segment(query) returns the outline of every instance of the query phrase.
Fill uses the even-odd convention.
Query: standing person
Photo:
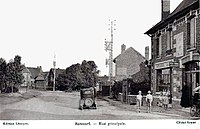
[[[142,92],[140,91],[139,90],[137,97],[136,95],[137,107],[137,112],[140,112],[141,108],[142,98],[142,94],[141,96]]]
[[[166,92],[163,96],[163,107],[165,111],[167,110],[169,102],[169,99],[167,94]]]
[[[161,112],[162,112],[163,100],[163,92],[160,92],[159,99],[158,103],[157,104],[160,110],[158,111]]]
[[[191,101],[191,97],[189,85],[188,87],[184,81],[183,86],[181,91],[182,91],[181,101],[180,105],[185,108],[192,106]]]
[[[149,112],[151,112],[151,105],[153,100],[153,96],[151,95],[151,91],[148,91],[148,93],[146,97],[147,107],[147,112],[151,113]]]

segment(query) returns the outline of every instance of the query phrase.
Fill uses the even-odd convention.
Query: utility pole
[[[54,75],[53,82],[53,91],[55,91],[55,83],[56,79],[55,81],[56,77],[56,55],[54,53],[54,59],[53,64],[54,70],[53,71]]]
[[[108,50],[109,54],[109,59],[106,59],[106,65],[109,65],[109,75],[110,89],[110,97],[112,97],[111,89],[112,85],[113,78],[112,80],[113,74],[113,31],[115,30],[117,30],[113,27],[117,25],[114,23],[116,20],[111,21],[111,20],[108,21],[111,22],[107,25],[109,25],[109,29],[107,29],[111,31],[110,34],[111,32],[111,37],[110,41],[107,41],[105,38],[105,49],[106,53]]]

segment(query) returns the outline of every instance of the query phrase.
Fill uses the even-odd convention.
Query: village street
[[[119,102],[106,101],[102,99],[97,99],[97,109],[92,109],[80,110],[78,109],[79,99],[79,92],[68,93],[56,91],[57,92],[45,91],[31,91],[30,89],[29,93],[36,94],[31,98],[24,98],[20,96],[14,96],[7,98],[18,97],[21,99],[15,102],[9,103],[5,103],[1,96],[0,103],[0,119],[3,120],[127,120],[150,119],[192,119],[187,113],[182,114],[170,113],[160,113],[154,109],[152,113],[146,113],[146,110],[141,111],[141,113],[137,113],[134,105],[126,105]],[[123,107],[131,107],[131,110]]]

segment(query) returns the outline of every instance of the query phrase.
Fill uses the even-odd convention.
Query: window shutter
[[[170,37],[171,39],[170,35],[170,31],[167,31],[167,50],[170,50]]]
[[[187,49],[190,49],[190,21],[188,21],[187,24]]]
[[[192,20],[191,18],[190,25],[190,46],[191,48],[195,47],[195,18],[193,18]]]
[[[159,58],[161,56],[162,52],[162,36],[160,34],[159,39]]]
[[[160,56],[159,55],[159,38],[156,38],[156,48],[155,46],[156,50],[155,49],[156,52],[156,57]]]

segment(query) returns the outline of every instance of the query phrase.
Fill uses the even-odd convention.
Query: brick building
[[[172,98],[180,98],[180,91],[183,85],[190,86],[190,92],[192,95],[192,89],[197,86],[200,82],[200,56],[199,52],[200,48],[200,10],[199,8],[200,0],[183,0],[174,11],[170,14],[170,0],[162,0],[162,17],[161,21],[144,33],[151,37],[151,53],[152,51],[151,57],[152,63],[151,61],[152,66],[151,73],[151,87],[154,93],[164,90],[168,90]]]
[[[116,80],[120,81],[121,80],[125,79],[136,73],[140,71],[140,63],[145,61],[145,57],[143,56],[137,51],[135,49],[131,47],[127,49],[126,48],[125,44],[121,45],[121,54],[116,57],[113,62],[115,63],[115,74]]]

